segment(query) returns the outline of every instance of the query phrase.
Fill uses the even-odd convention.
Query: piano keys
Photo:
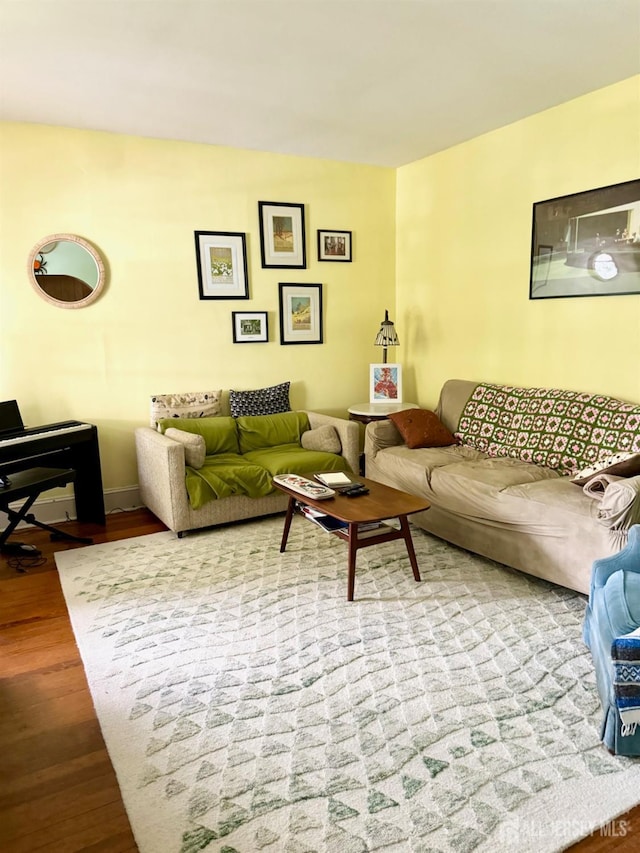
[[[37,428],[25,429],[22,433],[4,439],[0,438],[0,446],[12,446],[16,444],[31,442],[39,438],[52,438],[61,435],[66,435],[71,432],[89,430],[90,424],[66,422],[60,425],[43,426]]]

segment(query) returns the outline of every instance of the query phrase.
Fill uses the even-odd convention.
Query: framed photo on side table
[[[280,340],[281,345],[294,344],[318,344],[323,342],[322,297],[322,284],[293,284],[279,283]]]
[[[267,312],[247,312],[233,311],[232,317],[233,343],[245,343],[268,342],[268,316]]]
[[[263,268],[306,268],[305,232],[304,217],[304,205],[275,202],[266,202],[258,201],[261,248],[261,260]]]
[[[378,364],[370,364],[370,403],[402,402],[402,366],[397,363],[380,363]]]
[[[352,262],[351,240],[352,231],[318,230],[317,234],[318,240],[318,261],[327,261]]]
[[[198,280],[200,299],[249,299],[247,266],[246,243],[246,233],[195,231],[195,240]]]

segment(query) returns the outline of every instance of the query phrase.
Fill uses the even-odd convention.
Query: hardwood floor
[[[0,849],[6,853],[136,853],[137,849],[95,714],[59,584],[53,552],[81,546],[71,543],[49,541],[48,534],[37,529],[19,531],[18,539],[42,550],[43,561],[19,574],[11,564],[11,558],[0,554],[0,753],[2,760],[0,782]],[[613,850],[625,853],[640,852],[640,806],[571,848],[572,853],[602,853]],[[108,516],[106,528],[72,522],[61,525],[72,532],[93,537],[96,544],[156,532],[167,528],[145,509]]]
[[[0,753],[3,757],[0,781],[0,849],[7,853],[74,853],[79,850],[94,853],[133,853],[137,851],[111,763],[97,722],[52,556],[54,552],[82,546],[64,542],[50,543],[47,532],[31,529],[17,532],[13,537],[42,549],[44,561],[19,574],[10,564],[11,558],[0,554]],[[93,536],[95,543],[142,535],[167,529],[145,510],[110,515],[106,527],[68,523],[62,526],[77,534]]]

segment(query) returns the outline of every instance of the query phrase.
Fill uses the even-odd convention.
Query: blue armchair
[[[609,751],[615,754],[629,756],[640,756],[640,636],[624,637],[640,628],[640,525],[632,525],[626,547],[615,555],[597,560],[593,563],[589,601],[586,611],[583,632],[584,641],[591,651],[595,665],[597,685],[604,712],[601,734],[601,739]]]

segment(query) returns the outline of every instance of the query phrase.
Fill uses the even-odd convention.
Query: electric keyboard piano
[[[76,421],[67,421],[36,427],[26,428],[0,439],[0,476],[38,466],[72,468],[76,471],[74,487],[77,520],[82,522],[105,523],[105,513],[97,430],[94,425]]]

